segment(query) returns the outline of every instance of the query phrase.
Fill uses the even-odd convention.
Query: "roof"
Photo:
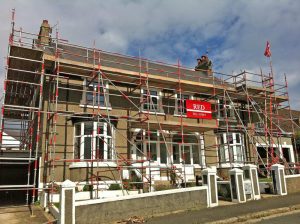
[[[79,62],[83,62],[93,64],[109,67],[131,71],[158,75],[164,77],[176,78],[177,80],[179,77],[179,70],[178,66],[160,62],[137,57],[121,55],[121,54],[106,52],[101,50],[97,50],[89,48],[84,48],[76,45],[66,44],[58,44],[58,48],[60,52],[60,59],[66,59]],[[208,75],[206,71],[194,71],[194,69],[184,67],[180,65],[180,79],[185,80],[205,83],[212,84],[215,82],[220,84],[222,82],[220,80]],[[51,55],[55,55],[55,44],[50,42],[50,46],[45,46],[44,53]]]
[[[279,119],[283,119],[280,122],[280,126],[284,131],[292,133],[293,131],[293,125],[295,131],[300,131],[300,125],[299,121],[300,117],[300,111],[295,110],[291,110],[291,113],[294,121],[293,123],[290,119],[290,110],[286,109],[282,109],[284,110],[279,110]]]

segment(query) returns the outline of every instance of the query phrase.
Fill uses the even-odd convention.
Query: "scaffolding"
[[[1,164],[15,165],[21,162],[27,166],[27,184],[0,186],[0,190],[26,190],[26,204],[34,202],[37,197],[38,190],[47,190],[52,196],[60,179],[65,179],[65,171],[59,169],[76,163],[89,163],[89,175],[84,181],[95,189],[97,199],[100,182],[105,181],[102,174],[110,172],[115,182],[120,184],[124,195],[128,185],[138,186],[145,191],[152,191],[157,172],[165,172],[167,180],[178,186],[187,186],[189,165],[193,165],[190,158],[193,147],[200,149],[197,164],[200,170],[208,166],[232,168],[239,164],[253,163],[258,165],[260,175],[269,175],[271,164],[281,163],[294,174],[299,168],[298,161],[290,163],[282,156],[279,149],[282,145],[282,137],[295,138],[295,129],[300,127],[293,121],[287,88],[288,86],[286,76],[283,84],[275,84],[273,70],[269,74],[245,72],[230,75],[214,71],[194,71],[181,65],[179,59],[176,66],[139,57],[128,56],[107,52],[94,48],[88,48],[72,44],[60,37],[56,27],[55,37],[32,34],[15,28],[14,10],[12,16],[12,29],[10,34],[1,115],[0,135],[1,151],[4,156],[0,157]],[[206,122],[202,119],[195,119],[193,123],[186,116],[186,108],[185,103],[192,95],[194,99],[210,102],[212,106],[213,119]],[[68,135],[70,120],[74,128],[74,133],[79,132],[78,138],[66,140],[63,146],[58,141],[62,124],[65,124],[64,135]],[[7,133],[19,141],[18,150],[13,150],[3,143],[9,139]],[[90,140],[91,154],[81,154],[82,138]],[[287,133],[279,126],[283,122],[290,122],[292,126],[292,133]],[[157,162],[158,153],[165,153],[165,164],[162,168]],[[215,138],[221,136],[216,143],[210,145],[205,142],[205,138]],[[92,128],[76,125],[78,121],[89,122]],[[280,115],[279,110],[289,111],[289,118],[285,118]],[[124,142],[123,146],[116,145],[115,135]],[[266,157],[262,157],[257,147],[264,148]],[[107,163],[106,169],[99,170],[101,163]],[[153,141],[160,150],[154,153]],[[198,141],[188,142],[194,137],[196,132]],[[5,156],[12,152],[21,156]],[[240,144],[240,148],[232,145],[233,141]],[[117,101],[116,105],[111,105],[110,99]],[[116,127],[117,122],[122,123],[122,127]],[[41,42],[42,37],[50,41]],[[176,136],[176,143],[170,138]],[[296,144],[294,146],[295,153],[297,158]],[[105,144],[106,150],[100,149]],[[129,173],[125,179],[125,172]]]

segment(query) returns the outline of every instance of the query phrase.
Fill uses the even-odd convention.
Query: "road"
[[[300,212],[297,212],[297,213],[281,216],[275,218],[267,219],[263,220],[259,222],[256,223],[260,224],[281,224],[285,223],[292,224],[299,224],[300,222]]]
[[[200,223],[211,222],[221,220],[225,220],[234,217],[246,215],[268,210],[292,206],[300,203],[300,193],[295,194],[290,194],[286,196],[272,196],[272,197],[256,201],[250,201],[246,203],[229,205],[206,209],[199,210],[189,211],[158,217],[148,219],[147,222],[149,224],[169,224],[196,223]],[[298,219],[298,224],[300,224],[300,222]],[[287,221],[282,223],[288,223]]]

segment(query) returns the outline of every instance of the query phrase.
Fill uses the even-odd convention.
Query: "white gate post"
[[[207,168],[207,169],[202,170],[202,185],[204,186],[208,186],[208,196],[209,206],[212,207],[218,206],[218,194],[217,185],[216,174],[216,170],[211,168]]]
[[[62,224],[75,224],[75,188],[76,184],[73,182],[69,180],[67,180],[63,182],[60,189],[60,218],[59,223]]]
[[[244,176],[245,180],[250,180],[251,184],[251,191],[252,189],[251,197],[252,199],[257,200],[261,199],[259,184],[257,170],[257,166],[256,166],[252,164],[246,164],[243,168],[244,172]]]
[[[273,184],[274,190],[274,194],[281,195],[287,195],[286,184],[284,168],[284,166],[279,164],[275,164],[271,166],[271,171]]]
[[[246,198],[244,185],[243,172],[241,169],[236,168],[229,170],[230,179],[231,197],[233,202],[236,202],[241,203],[246,202]]]

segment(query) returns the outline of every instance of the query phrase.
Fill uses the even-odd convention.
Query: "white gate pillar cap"
[[[67,179],[67,180],[64,181],[61,186],[64,188],[71,188],[76,187],[76,184],[73,182]]]
[[[202,170],[202,174],[216,174],[216,170],[212,168],[207,168]]]
[[[275,164],[271,166],[271,169],[274,170],[280,168],[284,169],[284,165],[279,164]]]
[[[243,170],[236,168],[229,170],[229,173],[232,174],[243,174]]]
[[[255,168],[256,170],[257,166],[253,164],[246,164],[242,167],[245,168]]]

